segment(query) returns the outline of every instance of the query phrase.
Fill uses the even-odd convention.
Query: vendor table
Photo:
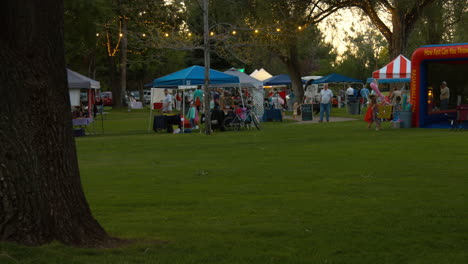
[[[160,130],[166,129],[168,133],[172,133],[173,131],[173,125],[178,125],[180,129],[181,125],[181,120],[180,115],[156,115],[158,116],[154,116],[153,129],[156,133],[159,129]]]
[[[90,118],[74,118],[76,119],[72,119],[73,129],[73,135],[76,137],[85,135],[85,131],[88,125],[92,123],[94,119]]]
[[[86,126],[93,122],[93,119],[91,118],[74,118],[76,119],[72,119],[73,126]]]
[[[142,102],[131,102],[130,106],[132,110],[133,109],[142,109],[143,107]]]
[[[265,109],[264,114],[262,118],[263,121],[282,121],[282,113],[280,109]]]

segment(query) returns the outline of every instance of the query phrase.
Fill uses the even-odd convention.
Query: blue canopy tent
[[[359,83],[363,84],[363,81],[358,79],[355,79],[341,75],[336,73],[333,73],[331,74],[315,80],[311,83],[315,84],[332,83]]]
[[[163,86],[165,87],[170,86],[203,85],[204,81],[205,68],[200,66],[195,65],[168,75],[158,78],[153,81],[153,87],[159,87]],[[209,70],[210,76],[210,84],[238,84],[240,78],[211,69]]]
[[[263,81],[263,85],[266,86],[285,85],[289,85],[292,83],[291,80],[290,76],[286,74],[280,74],[267,79]],[[303,81],[302,79],[302,83],[305,83],[304,79]]]
[[[162,77],[153,80],[153,87],[161,87],[177,89],[193,89],[194,86],[199,85],[203,85],[205,81],[205,68],[201,66],[195,65]],[[235,84],[239,85],[239,77],[227,74],[216,70],[210,69],[208,74],[210,75],[209,80],[210,85],[231,84]],[[183,114],[185,114],[185,104],[183,104]],[[150,116],[150,121],[152,114],[152,109],[151,107]],[[150,127],[148,127],[149,132]]]
[[[269,78],[263,81],[264,86],[283,85],[289,85],[291,84],[291,80],[289,75],[283,74],[279,75],[277,75]]]

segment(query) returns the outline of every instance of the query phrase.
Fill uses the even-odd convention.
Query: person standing
[[[447,88],[447,84],[444,80],[441,84],[440,89],[440,109],[443,110],[447,110],[448,108],[450,95],[450,91],[448,87]]]
[[[380,124],[380,120],[378,117],[378,112],[377,97],[376,95],[372,95],[369,97],[370,101],[369,105],[365,116],[364,119],[368,124],[367,128],[370,129],[371,129],[373,123],[375,123],[376,129],[377,131],[382,129],[381,128]]]
[[[201,88],[202,87],[198,87],[198,89],[194,92],[193,97],[194,102],[196,107],[199,112],[203,102],[203,92]]]
[[[177,92],[176,95],[175,100],[176,98],[176,108],[179,112],[181,109],[182,101],[182,97],[180,92]]]
[[[402,94],[399,88],[397,87],[395,87],[395,88],[391,94],[392,95],[388,98],[390,99],[392,105],[395,105],[396,103],[397,97],[401,97],[399,98],[401,99]]]
[[[172,96],[169,92],[167,88],[164,90],[165,97],[163,101],[163,105],[162,112],[165,113],[172,112],[172,100],[173,100]]]
[[[192,128],[196,128],[196,121],[197,113],[196,108],[194,104],[194,102],[191,102],[186,118],[189,120],[191,127]]]
[[[354,89],[350,86],[349,86],[346,91],[345,94],[345,100],[346,102],[344,103],[348,104],[349,100],[353,98],[354,94]]]
[[[328,122],[329,122],[330,110],[331,106],[331,102],[333,95],[332,91],[328,89],[328,84],[326,83],[325,82],[324,87],[320,93],[320,118],[319,122],[323,122],[323,118],[325,114],[326,120]]]
[[[340,88],[339,93],[340,103],[340,107],[343,107],[345,104],[345,96],[346,92],[345,92],[344,88]]]
[[[361,89],[360,93],[363,100],[363,107],[367,106],[367,104],[369,97],[370,92],[369,89],[365,86]]]

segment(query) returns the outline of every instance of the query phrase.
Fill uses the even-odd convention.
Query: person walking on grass
[[[332,91],[328,89],[328,84],[326,83],[325,82],[324,87],[320,93],[320,118],[319,122],[323,122],[323,118],[325,113],[326,121],[329,122],[330,110],[331,106],[331,102],[333,95]]]
[[[369,100],[370,98],[370,102],[368,108],[368,109],[364,118],[364,121],[368,122],[368,129],[371,129],[372,125],[372,123],[375,123],[376,129],[377,131],[382,129],[381,128],[380,121],[378,117],[378,113],[377,96],[375,95],[370,95]]]

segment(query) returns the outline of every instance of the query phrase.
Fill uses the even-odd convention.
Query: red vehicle
[[[112,92],[103,92],[102,91],[101,96],[104,106],[111,106],[113,105]]]

